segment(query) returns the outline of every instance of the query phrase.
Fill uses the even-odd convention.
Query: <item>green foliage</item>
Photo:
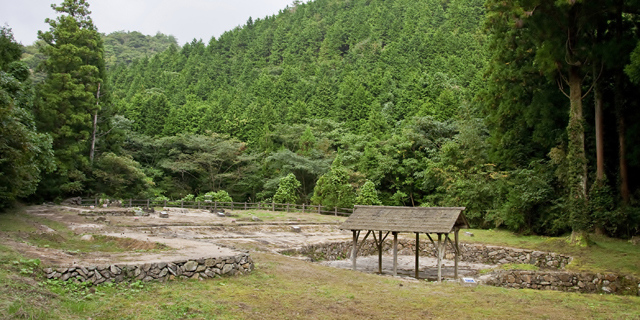
[[[320,204],[323,206],[334,208],[347,208],[352,207],[355,200],[355,193],[353,188],[349,181],[347,170],[343,165],[341,157],[339,153],[332,164],[328,173],[320,177],[314,189],[314,193],[311,199],[312,204]]]
[[[378,197],[378,193],[373,182],[367,180],[360,188],[358,191],[357,196],[355,200],[355,205],[380,205],[382,204]]]
[[[115,66],[121,64],[129,64],[138,59],[152,56],[165,50],[171,46],[178,46],[176,38],[171,35],[165,35],[159,32],[155,36],[144,35],[136,31],[117,31],[106,35],[101,34],[104,45],[106,67],[111,70]]]
[[[219,190],[219,191],[211,193],[211,200],[215,202],[233,202],[233,200],[229,194],[224,190]]]
[[[134,198],[148,198],[151,183],[147,177],[141,169],[140,164],[130,157],[124,156],[119,156],[113,153],[108,152],[101,155],[96,161],[93,171],[96,182],[95,192],[106,194],[119,199]]]
[[[152,134],[145,126],[147,121],[158,127],[164,124],[163,136],[184,133],[204,134],[209,130],[230,135],[246,142],[250,146],[263,144],[268,132],[279,124],[308,124],[315,118],[330,119],[355,132],[363,132],[379,138],[385,135],[396,121],[416,116],[431,116],[441,122],[457,115],[460,104],[471,99],[473,83],[485,66],[484,36],[480,31],[484,8],[481,0],[444,2],[431,0],[409,1],[385,1],[355,2],[349,5],[337,4],[330,1],[315,1],[297,4],[295,10],[284,10],[276,15],[254,20],[205,43],[195,40],[181,47],[171,46],[163,52],[134,60],[128,67],[118,67],[110,81],[119,106],[136,121],[137,131]],[[163,109],[150,119],[141,113],[155,104],[146,102],[149,90],[161,91],[168,101],[159,104]],[[305,155],[312,140],[307,131],[299,150]],[[107,49],[111,40],[104,38]],[[140,36],[130,32],[130,39]]]
[[[293,204],[297,203],[298,199],[298,190],[301,186],[301,183],[298,181],[293,173],[289,173],[289,174],[281,179],[280,180],[278,188],[273,198],[273,203]]]
[[[19,270],[20,274],[27,276],[32,276],[37,270],[41,262],[39,259],[19,259],[21,260],[16,260],[12,262],[14,265],[19,267]]]
[[[50,134],[53,139],[53,146],[57,168],[56,174],[46,176],[40,189],[42,196],[52,197],[82,193],[87,186],[90,165],[89,160],[93,115],[99,111],[100,107],[97,103],[96,94],[99,86],[106,78],[103,56],[102,40],[89,15],[88,4],[83,0],[66,0],[59,6],[51,6],[59,14],[56,19],[45,19],[50,27],[49,31],[38,33],[38,38],[46,44],[39,49],[47,58],[40,67],[46,74],[46,79],[38,88],[38,102],[35,109],[36,122],[40,130]]]
[[[37,185],[41,179],[41,174],[55,169],[51,147],[52,142],[49,135],[37,132],[33,117],[29,110],[33,107],[33,88],[28,79],[29,74],[24,64],[15,60],[20,58],[14,51],[20,49],[20,45],[15,42],[11,29],[0,27],[0,124],[0,186],[0,209],[4,209],[19,197],[25,197],[35,192]]]
[[[187,202],[191,202],[195,200],[195,196],[192,194],[187,194],[186,196],[179,200],[182,201]]]
[[[22,45],[16,42],[13,36],[12,29],[6,26],[2,26],[0,29],[0,70],[6,71],[9,64],[15,61],[19,60],[22,52]]]

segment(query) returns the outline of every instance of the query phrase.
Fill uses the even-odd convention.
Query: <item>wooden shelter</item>
[[[353,214],[341,225],[340,229],[353,231],[353,247],[351,255],[354,270],[356,270],[356,257],[359,249],[357,245],[361,230],[367,230],[366,236],[362,239],[363,243],[371,233],[378,250],[379,273],[382,273],[382,245],[390,232],[393,236],[393,274],[397,276],[397,254],[398,234],[403,232],[416,234],[415,270],[415,277],[419,279],[419,233],[425,233],[436,249],[438,264],[438,281],[442,280],[441,262],[447,242],[452,245],[455,255],[455,278],[458,278],[459,246],[459,238],[458,233],[461,228],[470,228],[463,213],[464,207],[399,207],[377,206],[355,206]],[[437,245],[430,234],[436,234],[438,238]],[[454,243],[449,235],[454,232]],[[383,231],[386,233],[383,238]]]

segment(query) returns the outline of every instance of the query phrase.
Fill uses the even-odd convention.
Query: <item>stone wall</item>
[[[573,259],[569,256],[548,252],[475,244],[460,243],[460,260],[470,262],[489,264],[504,264],[508,263],[521,264],[531,264],[543,268],[562,269]],[[306,246],[296,249],[290,249],[280,252],[289,255],[301,255],[309,257],[314,261],[349,259],[352,247],[352,242],[339,242],[325,243]],[[415,255],[415,240],[407,239],[398,239],[398,255]],[[366,240],[358,252],[358,256],[377,255],[377,249],[373,241]],[[421,241],[419,246],[420,256],[436,257],[436,252],[432,243],[428,241]],[[383,255],[393,255],[392,242],[387,239],[383,245]],[[454,259],[454,252],[451,245],[447,245],[445,252],[445,259]]]
[[[163,281],[177,279],[201,279],[212,278],[218,275],[229,275],[249,273],[253,270],[254,264],[248,253],[242,253],[234,256],[211,258],[204,258],[192,260],[184,260],[169,262],[148,263],[139,265],[123,264],[96,266],[80,266],[49,268],[43,269],[48,279],[74,280],[80,282],[89,282],[93,284],[99,284],[105,282],[140,281]]]
[[[626,295],[640,295],[640,279],[632,276],[621,276],[614,274],[559,272],[557,271],[524,271],[514,270],[506,271],[502,270],[480,277],[485,284],[496,286],[511,288],[525,288],[543,290],[553,290],[573,292],[594,293],[602,293]]]

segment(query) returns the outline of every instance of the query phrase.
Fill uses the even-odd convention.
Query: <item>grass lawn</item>
[[[314,212],[307,212],[303,213],[300,211],[293,211],[288,212],[284,211],[272,211],[264,210],[250,209],[248,210],[234,210],[232,214],[237,216],[239,221],[253,221],[251,217],[256,217],[265,222],[292,222],[321,223],[340,223],[345,221],[347,217],[322,214],[318,214]]]
[[[574,259],[566,269],[577,271],[600,272],[610,272],[640,276],[640,246],[632,244],[625,240],[608,238],[603,236],[590,235],[591,245],[587,247],[582,247],[571,245],[567,242],[568,237],[521,236],[508,231],[500,230],[472,230],[464,230],[474,233],[474,237],[461,236],[461,242],[479,243],[560,253],[572,256]]]
[[[640,319],[640,297],[569,293],[552,291],[520,290],[484,286],[465,287],[452,283],[441,284],[395,278],[327,267],[272,253],[251,252],[257,268],[251,275],[220,278],[206,281],[184,280],[161,283],[108,284],[90,288],[68,282],[46,281],[37,271],[37,261],[27,260],[11,249],[0,244],[0,319],[253,319],[519,319]],[[626,271],[636,274],[640,268],[638,248],[621,240],[593,237],[594,245],[584,248],[569,246],[564,239],[533,236],[519,236],[505,231],[471,230],[475,237],[462,237],[465,241],[566,253],[578,257],[576,269]],[[0,235],[6,238],[30,242],[36,245],[65,248],[69,250],[95,250],[102,249],[88,247],[71,231],[60,225],[43,218],[23,215],[20,209],[0,215]],[[39,226],[44,224],[63,235],[56,241],[37,238]],[[273,221],[286,221],[288,213],[272,213]],[[109,238],[90,243],[103,242],[105,251]],[[125,245],[116,250],[128,250]]]
[[[88,289],[70,285],[65,287],[56,283],[41,285],[29,278],[19,276],[13,266],[6,264],[6,258],[13,254],[0,248],[1,261],[4,265],[0,274],[0,311],[0,317],[46,319],[308,319],[421,319],[425,318],[448,319],[636,319],[640,316],[640,297],[566,293],[549,291],[517,290],[481,286],[473,288],[463,287],[456,284],[441,284],[405,281],[347,270],[330,268],[270,253],[252,253],[257,264],[256,269],[251,275],[200,281],[177,281],[166,283],[100,286],[93,292]]]

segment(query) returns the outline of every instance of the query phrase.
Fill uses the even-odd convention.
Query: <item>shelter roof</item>
[[[398,232],[441,233],[450,233],[456,228],[469,228],[469,225],[463,213],[464,207],[401,207],[379,206],[355,206],[354,212],[349,217],[340,227],[340,229],[349,230],[366,230]]]

